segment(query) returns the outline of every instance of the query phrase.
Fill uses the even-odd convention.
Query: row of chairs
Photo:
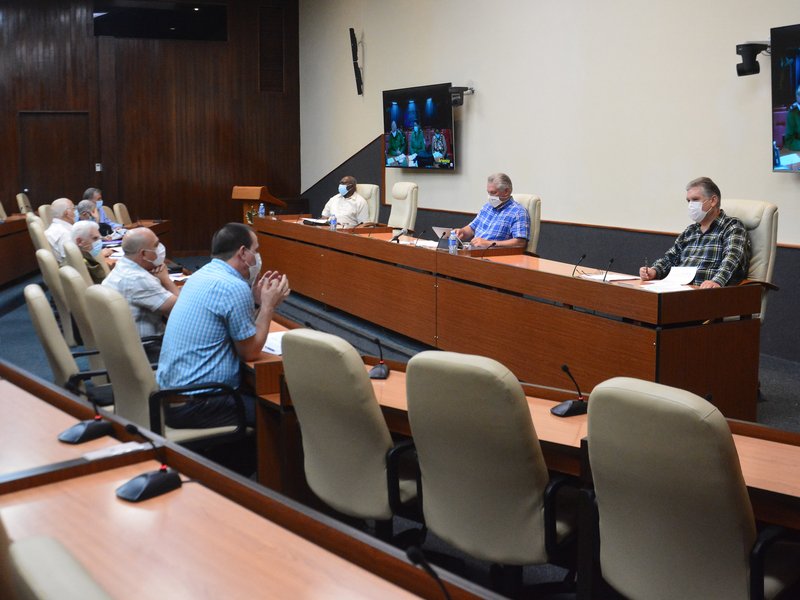
[[[490,358],[429,350],[412,357],[407,366],[408,415],[413,442],[394,446],[360,356],[345,340],[322,332],[300,329],[288,332],[282,340],[285,379],[301,428],[306,478],[314,493],[339,512],[361,519],[391,520],[393,514],[406,515],[413,499],[420,506],[425,526],[452,546],[477,559],[505,566],[499,572],[512,573],[513,584],[502,591],[519,593],[521,565],[552,562],[574,567],[574,547],[579,498],[591,527],[599,527],[593,564],[599,566],[607,583],[627,598],[771,598],[794,583],[800,573],[800,545],[781,542],[768,546],[776,531],[758,533],[730,431],[720,411],[695,394],[658,384],[620,377],[597,386],[590,396],[588,447],[594,490],[578,492],[571,481],[549,475],[524,393],[512,372]],[[419,467],[417,478],[404,477],[397,457],[415,449]],[[577,577],[591,575],[582,569]]]
[[[40,218],[45,229],[52,223],[52,210],[50,204],[41,204],[34,213],[29,197],[24,192],[16,195],[17,202],[20,213],[25,214],[37,214]],[[129,225],[132,221],[127,206],[123,203],[115,203],[112,209],[104,205],[101,207],[107,219],[111,221]],[[0,203],[0,218],[5,218],[5,213]]]

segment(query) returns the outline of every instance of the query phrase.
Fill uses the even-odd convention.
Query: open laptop
[[[436,236],[438,241],[437,249],[448,249],[450,231],[454,228],[446,227],[441,227],[433,226],[432,230]],[[466,247],[462,240],[458,239],[458,247],[462,248]]]

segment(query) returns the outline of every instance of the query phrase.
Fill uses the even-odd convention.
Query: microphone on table
[[[396,234],[391,238],[390,243],[395,242],[399,243],[399,238],[408,233],[408,229],[407,228],[403,228]]]
[[[480,260],[485,260],[485,256],[488,251],[492,248],[496,246],[497,244],[496,242],[492,242],[491,244],[484,249],[480,256]]]
[[[177,471],[171,469],[163,462],[159,469],[140,474],[118,487],[115,491],[118,498],[131,502],[138,502],[158,496],[182,487],[182,481]],[[143,438],[151,444],[154,450],[158,450],[159,446],[157,446],[152,436],[146,434],[131,422],[125,425],[126,431]]]
[[[387,379],[390,372],[389,366],[385,362],[383,356],[382,347],[380,339],[376,337],[373,341],[377,344],[379,352],[379,363],[370,369],[369,376],[372,379]]]
[[[569,377],[576,389],[578,398],[574,400],[570,400],[562,402],[551,408],[551,413],[560,417],[566,417],[586,414],[588,408],[588,404],[581,392],[577,382],[571,373],[568,365],[563,364],[560,369]]]
[[[614,258],[612,257],[609,261],[608,265],[605,271],[604,276],[602,281],[605,282],[611,267],[614,262]]]
[[[427,229],[423,229],[422,232],[417,235],[416,234],[416,239],[413,245],[415,248],[422,236],[423,235],[427,232]]]
[[[576,263],[573,269],[572,276],[573,277],[574,277],[578,267],[583,261],[586,257],[585,253],[581,255],[581,256]]]
[[[419,567],[435,581],[441,590],[443,597],[448,600],[451,598],[441,579],[433,569],[422,551],[419,547],[411,545],[406,550],[406,555],[412,564]]]
[[[79,444],[93,440],[113,433],[113,427],[111,422],[104,420],[103,416],[99,414],[97,404],[89,397],[95,414],[92,419],[84,420],[77,423],[60,433],[57,439],[62,442],[72,444]]]

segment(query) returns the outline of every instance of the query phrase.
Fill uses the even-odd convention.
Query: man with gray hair
[[[53,217],[51,224],[45,231],[45,235],[52,248],[59,265],[63,264],[65,257],[63,246],[65,241],[71,241],[71,233],[74,222],[74,204],[69,198],[60,198],[52,202],[51,206]]]
[[[72,240],[81,251],[83,258],[92,280],[96,284],[102,283],[106,276],[107,270],[100,261],[104,261],[113,251],[110,249],[103,249],[99,228],[96,222],[87,220],[83,220],[74,224],[71,232]]]
[[[686,187],[686,198],[689,219],[694,222],[679,235],[674,244],[663,257],[649,266],[643,266],[640,270],[640,278],[645,281],[664,278],[674,266],[698,267],[692,283],[706,289],[737,284],[745,278],[748,272],[750,242],[744,224],[737,218],[727,216],[721,208],[721,193],[719,188],[709,177],[700,177],[689,182]]]
[[[513,187],[509,176],[503,173],[494,173],[488,177],[487,182],[488,201],[469,225],[456,230],[457,236],[464,241],[471,241],[472,247],[487,247],[491,245],[506,247],[515,247],[526,246],[530,235],[530,216],[527,210],[513,199],[512,194]]]
[[[98,211],[95,202],[92,200],[84,199],[79,202],[76,207],[76,222],[85,221],[95,222],[98,223],[100,235],[104,237],[110,235],[114,230],[107,224],[98,222]]]
[[[101,234],[105,229],[104,225],[110,230],[108,234],[102,234],[105,235],[109,235],[111,231],[122,227],[122,224],[120,224],[108,219],[104,210],[102,210],[103,205],[102,192],[99,188],[91,187],[86,189],[83,195],[83,200],[91,200],[95,205],[94,217],[101,226]]]
[[[104,280],[102,284],[118,291],[129,303],[140,337],[154,336],[163,334],[165,327],[164,320],[170,313],[181,291],[170,278],[164,262],[165,258],[165,249],[151,229],[141,227],[129,230],[123,238],[122,245],[124,256],[118,260],[113,270]]]

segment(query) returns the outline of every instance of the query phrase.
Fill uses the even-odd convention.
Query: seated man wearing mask
[[[496,173],[488,176],[487,187],[488,201],[470,224],[462,228],[456,230],[457,236],[464,241],[471,241],[472,247],[487,247],[491,245],[506,247],[526,246],[530,235],[530,216],[527,210],[513,199],[512,194],[513,187],[509,176],[503,173]]]
[[[102,192],[99,188],[90,187],[83,193],[83,200],[91,200],[95,205],[94,217],[100,225],[102,235],[109,235],[112,231],[123,227],[123,225],[110,220],[102,208],[103,205]],[[107,230],[109,233],[102,233]]]
[[[50,225],[45,231],[45,236],[50,244],[59,265],[63,265],[65,258],[65,254],[63,248],[64,241],[71,241],[71,234],[74,221],[74,204],[69,198],[59,198],[51,204],[52,213],[53,217]]]
[[[76,223],[81,221],[94,222],[98,224],[99,232],[102,237],[110,236],[113,230],[111,226],[105,223],[100,223],[98,220],[98,211],[95,203],[91,200],[84,199],[80,201],[76,207]]]
[[[181,291],[170,278],[165,263],[165,248],[151,230],[143,227],[129,230],[123,238],[122,245],[124,256],[118,260],[110,274],[103,280],[102,285],[115,289],[128,301],[140,337],[157,336],[164,332],[164,318],[169,315]]]
[[[93,283],[98,284],[102,282],[106,276],[107,270],[99,261],[104,261],[113,251],[110,249],[103,249],[98,224],[93,221],[83,220],[74,224],[72,230],[72,240],[81,251],[83,258],[93,282]]]
[[[228,223],[215,234],[212,241],[212,261],[194,273],[187,281],[167,323],[157,375],[158,384],[163,389],[213,382],[225,383],[235,389],[240,387],[240,361],[253,361],[260,357],[268,333],[274,310],[290,293],[287,277],[270,271],[260,278],[261,261],[256,234],[247,226],[240,223]],[[234,399],[225,393],[167,409],[166,425],[179,428],[223,426],[237,424]],[[255,398],[252,393],[244,392],[246,420],[250,424],[254,423]]]
[[[745,278],[748,272],[750,244],[746,230],[739,219],[727,216],[721,208],[721,193],[717,185],[708,177],[702,177],[689,182],[686,187],[689,217],[693,222],[679,235],[674,244],[661,259],[640,269],[640,276],[643,281],[664,278],[673,266],[698,267],[693,284],[704,288],[712,288],[737,284]]]
[[[322,212],[323,217],[329,217],[334,214],[339,225],[346,228],[351,228],[368,221],[369,215],[368,206],[365,199],[356,192],[356,187],[357,183],[355,178],[351,176],[345,176],[341,178],[338,188],[339,193],[331,198],[326,204]]]

